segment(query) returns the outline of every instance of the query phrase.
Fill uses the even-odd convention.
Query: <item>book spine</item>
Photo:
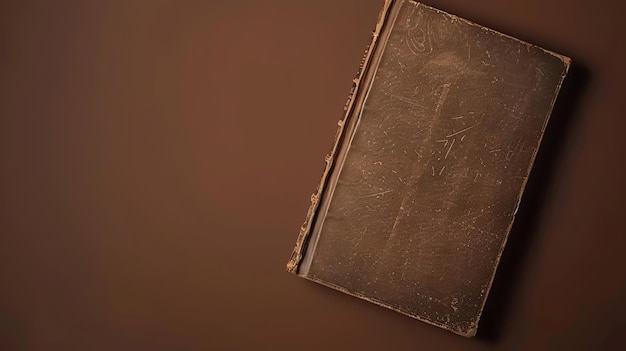
[[[311,203],[304,222],[300,229],[296,244],[289,261],[286,267],[288,272],[297,274],[299,265],[303,258],[311,233],[312,224],[316,214],[322,194],[326,186],[338,152],[342,141],[345,137],[345,128],[354,108],[356,97],[361,88],[361,81],[368,69],[379,38],[380,33],[387,18],[392,4],[396,0],[385,0],[383,8],[379,14],[377,24],[372,34],[371,42],[366,49],[345,105],[343,118],[338,121],[338,128],[331,151],[325,158],[325,167],[319,184],[316,190],[311,197]]]

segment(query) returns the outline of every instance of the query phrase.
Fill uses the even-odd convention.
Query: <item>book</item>
[[[286,270],[305,278],[467,337],[474,336],[527,180],[558,93],[571,62],[568,58],[412,0],[386,0],[348,99],[331,152],[325,157],[325,168]]]

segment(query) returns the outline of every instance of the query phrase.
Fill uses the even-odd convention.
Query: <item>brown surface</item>
[[[567,93],[548,131],[499,272],[481,325],[482,339],[468,340],[287,274],[284,267],[323,166],[349,87],[382,3],[378,0],[181,2],[35,2],[17,1],[0,5],[0,300],[0,348],[4,350],[271,349],[324,349],[332,344],[345,349],[428,349],[469,350],[614,349],[620,345],[626,294],[623,216],[625,190],[623,88],[626,51],[620,36],[626,28],[622,2],[520,1],[433,1],[429,4],[572,57],[576,64]]]

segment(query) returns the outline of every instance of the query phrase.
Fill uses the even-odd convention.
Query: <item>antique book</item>
[[[386,0],[353,86],[319,185],[311,200],[311,206],[286,269],[292,273],[464,336],[474,335],[529,174],[557,95],[570,64],[568,58],[411,0]]]

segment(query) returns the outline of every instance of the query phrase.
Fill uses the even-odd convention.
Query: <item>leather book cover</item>
[[[319,185],[311,200],[311,205],[287,268],[292,273],[464,336],[474,335],[529,174],[553,106],[570,63],[568,58],[411,0],[387,0],[354,83]]]

